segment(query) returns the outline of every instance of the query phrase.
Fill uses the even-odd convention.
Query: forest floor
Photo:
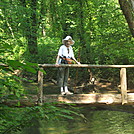
[[[69,90],[74,93],[77,94],[81,94],[98,93],[103,93],[101,94],[108,93],[120,93],[120,85],[114,84],[114,83],[103,80],[94,82],[92,84],[92,82],[75,84],[76,83],[75,80],[70,80],[69,78],[68,86]],[[57,81],[53,79],[48,79],[50,80],[45,80],[43,85],[43,93],[46,94],[60,94],[60,89],[57,85]],[[26,90],[29,94],[36,94],[38,90],[38,83],[36,82],[29,83],[25,82],[24,81],[23,85]],[[128,92],[133,92],[134,94],[134,88],[133,86],[129,86],[128,88]]]

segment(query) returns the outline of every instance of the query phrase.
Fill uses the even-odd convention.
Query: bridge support
[[[127,103],[127,81],[126,72],[126,68],[121,68],[120,73],[120,79],[121,89],[122,103],[123,104]]]
[[[38,73],[38,104],[41,105],[42,105],[43,93],[43,72],[39,70]],[[43,71],[43,68],[39,68],[42,69]]]

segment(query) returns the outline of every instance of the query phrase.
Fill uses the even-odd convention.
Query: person
[[[72,60],[78,64],[80,64],[80,62],[78,62],[74,56],[74,54],[73,49],[71,45],[73,45],[75,43],[71,36],[65,36],[67,37],[62,40],[63,45],[59,48],[58,54],[56,60],[56,66],[59,66],[61,64],[68,64],[67,61],[67,59],[71,59]],[[67,67],[62,67],[62,68],[60,67],[58,71],[58,84],[60,88],[61,92],[62,95],[73,94],[73,93],[68,90],[68,85],[67,87],[68,82],[69,72],[69,68]]]

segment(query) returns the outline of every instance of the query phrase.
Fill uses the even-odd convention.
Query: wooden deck
[[[40,104],[51,103],[55,102],[61,104],[73,104],[86,105],[84,104],[91,105],[122,105],[122,99],[121,94],[115,94],[111,93],[105,94],[96,93],[92,93],[90,94],[82,94],[64,95],[60,95],[56,94],[50,95],[43,95],[42,99],[42,103],[40,103],[38,99],[39,99],[37,95],[33,95],[22,98],[19,100],[11,100],[9,99],[3,102],[3,104],[5,104],[9,106],[18,106],[22,107],[27,106],[32,106]],[[124,104],[126,105],[134,105],[134,93],[128,93],[127,96],[127,103]],[[18,104],[19,102],[19,106]]]
[[[102,94],[95,93],[91,94],[80,94],[66,95],[62,96],[64,95],[47,95],[43,96],[43,102],[62,102],[74,104],[122,104],[122,99],[121,94]],[[128,93],[127,96],[127,104],[134,104],[134,93]]]

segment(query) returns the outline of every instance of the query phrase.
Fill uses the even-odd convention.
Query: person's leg
[[[57,83],[60,88],[61,94],[65,94],[64,89],[63,85],[64,86],[63,84],[64,80],[64,68],[59,68],[58,71],[58,75],[56,76],[58,76],[57,80],[58,82]]]
[[[64,75],[64,83],[63,81],[64,89],[66,94],[74,94],[70,92],[68,90],[68,82],[69,72],[69,68],[65,68]]]
[[[68,86],[68,82],[69,72],[69,68],[66,67],[64,71],[64,79],[63,83],[64,87]]]

